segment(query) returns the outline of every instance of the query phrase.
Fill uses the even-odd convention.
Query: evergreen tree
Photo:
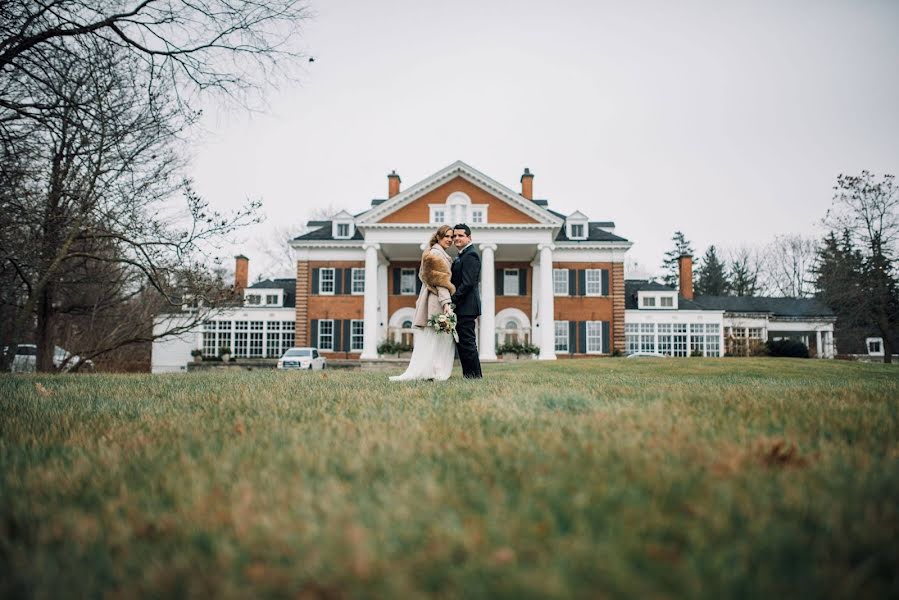
[[[752,296],[756,294],[758,290],[758,267],[752,264],[749,256],[745,254],[731,261],[729,282],[730,284],[730,294],[736,296]]]
[[[730,286],[724,265],[719,259],[717,253],[715,246],[711,245],[706,252],[701,260],[701,264],[698,269],[695,289],[696,295],[722,296],[727,294]]]
[[[665,257],[663,261],[662,268],[663,273],[662,280],[665,285],[677,287],[679,282],[679,270],[678,259],[683,255],[693,255],[693,249],[689,242],[681,231],[676,231],[672,237],[675,247],[671,250],[665,253]]]
[[[815,282],[817,290],[817,298],[832,309],[837,316],[835,327],[835,338],[840,340],[840,350],[844,352],[859,353],[864,351],[863,340],[869,327],[867,314],[858,308],[865,303],[865,287],[863,283],[863,269],[864,261],[859,251],[854,248],[849,231],[844,231],[840,238],[832,231],[825,238],[819,251],[815,272]]]

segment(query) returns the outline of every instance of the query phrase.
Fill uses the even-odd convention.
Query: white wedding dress
[[[438,333],[428,326],[414,331],[414,344],[412,356],[406,370],[402,375],[389,377],[390,381],[427,380],[444,381],[449,378],[452,370],[455,352],[455,344],[453,335],[444,333]]]

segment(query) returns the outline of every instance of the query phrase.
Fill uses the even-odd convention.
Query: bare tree
[[[798,235],[777,235],[773,242],[763,249],[761,291],[767,295],[798,298],[811,297],[815,291],[814,284],[815,278],[814,269],[817,258],[817,244],[815,240]]]
[[[234,215],[220,215],[194,193],[183,175],[182,140],[199,115],[194,100],[212,90],[249,105],[265,87],[297,68],[299,26],[308,13],[299,0],[226,0],[166,1],[7,0],[0,12],[0,214],[0,275],[4,316],[11,317],[0,331],[11,348],[2,358],[7,362],[24,331],[34,329],[40,370],[52,369],[53,337],[63,319],[93,315],[95,325],[110,315],[124,316],[124,309],[140,298],[143,306],[181,306],[187,294],[193,301],[208,307],[230,296],[211,269],[209,250],[237,227],[254,221],[258,203],[251,202]],[[96,355],[146,337],[143,333],[124,334],[120,328],[89,350]]]
[[[294,224],[292,225],[277,225],[273,227],[269,235],[263,237],[256,243],[257,249],[262,256],[262,265],[259,271],[259,279],[274,278],[278,277],[289,278],[295,276],[296,270],[296,263],[293,250],[290,245],[291,240],[309,231],[310,227],[306,224]],[[308,222],[314,222],[329,221],[335,215],[346,209],[334,203],[312,208],[308,213]]]

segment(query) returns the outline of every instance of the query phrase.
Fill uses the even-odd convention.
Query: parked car
[[[18,344],[15,355],[11,364],[10,372],[34,372],[36,369],[36,362],[37,348],[35,344]],[[55,367],[64,371],[69,371],[77,364],[80,359],[79,355],[72,355],[64,349],[58,346],[54,346],[53,362]],[[89,359],[83,363],[81,370],[93,370],[93,362]],[[8,349],[5,347],[4,352]]]
[[[319,352],[317,348],[305,347],[295,347],[287,350],[278,361],[277,366],[278,369],[297,369],[320,370],[326,368],[326,360]]]

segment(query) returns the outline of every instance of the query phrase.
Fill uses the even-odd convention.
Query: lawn
[[[198,597],[535,597],[636,598],[899,597],[899,366],[781,359],[597,359],[487,366],[481,383],[454,378],[444,383],[388,383],[385,373],[331,371],[307,373],[260,371],[229,374],[36,376],[0,376],[0,597],[69,597],[193,596]]]

